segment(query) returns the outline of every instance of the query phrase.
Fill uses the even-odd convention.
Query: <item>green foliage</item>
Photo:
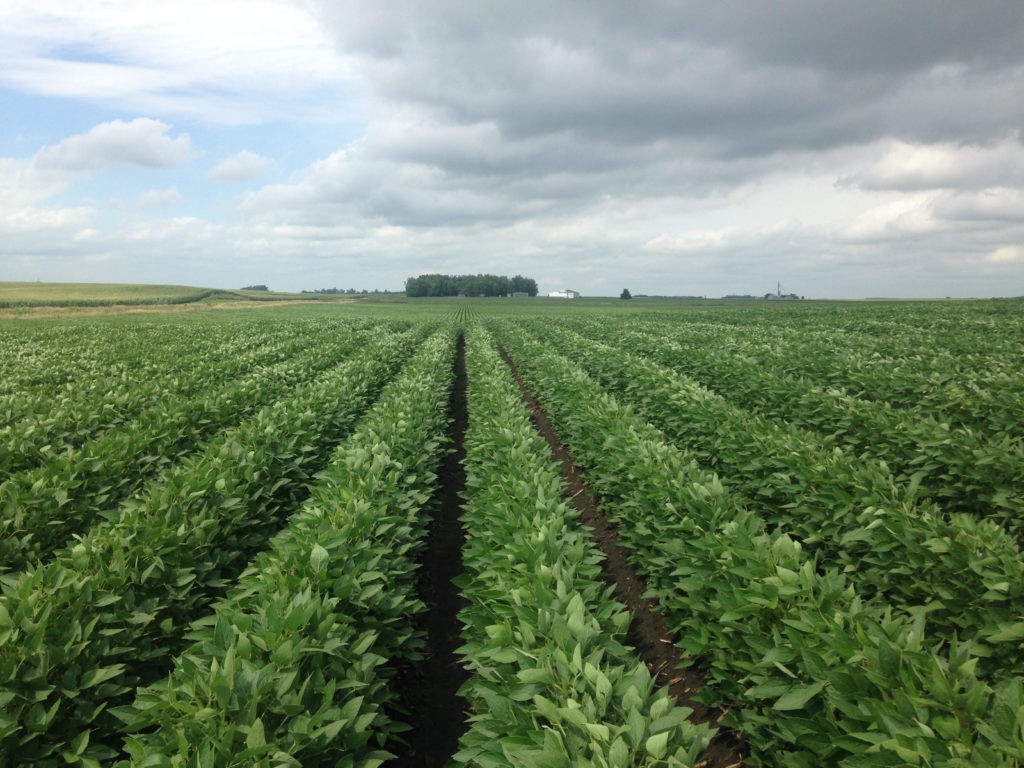
[[[167,765],[379,765],[387,739],[401,734],[393,661],[413,661],[422,646],[409,618],[422,608],[412,585],[437,460],[442,452],[453,332],[426,341],[394,382],[385,385],[443,312],[454,324],[506,317],[492,325],[554,418],[691,659],[707,671],[706,700],[731,708],[726,724],[743,732],[756,764],[795,766],[1004,766],[1024,764],[1024,576],[1021,572],[1022,302],[856,304],[631,302],[613,299],[573,305],[500,302],[361,304],[77,320],[0,321],[0,563],[10,569],[0,579],[0,765]],[[692,765],[709,732],[693,728],[622,644],[627,617],[610,596],[559,477],[486,333],[474,325],[469,334],[471,416],[468,463],[464,662],[476,674],[464,687],[474,712],[455,762],[476,765]]]
[[[388,386],[351,438],[340,446],[303,507],[246,570],[212,615],[193,624],[192,645],[179,656],[169,679],[139,691],[133,705],[115,711],[125,723],[130,765],[299,766],[313,763],[370,767],[391,756],[378,748],[400,725],[392,722],[384,706],[394,704],[391,661],[414,658],[418,647],[410,618],[423,608],[414,591],[415,558],[426,532],[426,508],[443,450],[454,335],[446,330],[425,343],[397,380]]]
[[[930,641],[926,632],[931,606],[869,600],[859,593],[858,568],[840,569],[827,558],[808,557],[799,539],[762,519],[697,463],[700,453],[685,453],[668,444],[664,435],[606,394],[574,364],[507,327],[500,333],[530,384],[554,418],[576,461],[582,465],[646,576],[684,650],[708,664],[707,697],[734,707],[729,723],[745,732],[757,764],[796,766],[845,765],[1004,765],[1024,760],[1024,716],[1012,708],[1022,686],[1018,673],[986,682],[977,673],[983,647],[974,643]],[[1011,641],[1017,632],[1012,624],[995,630],[989,641]]]
[[[598,564],[601,557],[578,522],[578,513],[563,499],[564,487],[558,466],[551,461],[547,444],[537,435],[509,373],[483,329],[473,327],[467,341],[470,423],[466,435],[467,459],[465,575],[459,580],[469,604],[460,614],[466,642],[460,651],[474,675],[461,691],[473,707],[472,726],[461,740],[455,763],[485,766],[691,766],[714,732],[685,720],[691,710],[675,706],[664,690],[658,691],[646,667],[622,644],[630,616],[610,598]]]
[[[427,274],[416,277],[411,277],[406,280],[405,292],[407,297],[431,297],[464,295],[469,296],[504,296],[521,292],[535,297],[537,293],[537,283],[532,279],[517,275],[511,278],[489,274],[467,275],[453,275]]]
[[[1022,526],[1014,511],[1024,506],[1024,418],[1024,392],[1018,376],[1012,385],[1004,372],[997,380],[983,382],[974,374],[966,381],[957,381],[953,363],[920,378],[910,397],[883,403],[864,397],[877,390],[883,391],[890,377],[906,376],[906,368],[919,365],[919,353],[908,359],[868,358],[857,377],[828,378],[830,386],[824,389],[819,380],[789,373],[816,370],[815,359],[822,358],[840,367],[843,354],[823,354],[801,338],[786,340],[791,355],[773,364],[779,347],[757,339],[766,335],[717,328],[670,338],[671,328],[655,326],[650,332],[589,322],[585,332],[687,375],[733,402],[773,418],[815,431],[827,440],[856,454],[867,454],[885,462],[904,483],[916,475],[918,486],[947,510],[991,515],[1018,529]],[[948,422],[955,413],[959,424]]]
[[[0,486],[0,561],[5,569],[20,569],[47,557],[73,534],[86,529],[102,512],[113,509],[122,500],[142,491],[154,473],[166,472],[173,461],[188,455],[195,446],[218,431],[251,416],[268,403],[287,394],[292,387],[306,382],[366,342],[368,336],[344,325],[330,324],[312,336],[307,328],[300,346],[275,348],[272,358],[256,358],[263,363],[246,374],[244,366],[229,369],[242,378],[219,388],[218,381],[228,378],[229,372],[216,377],[208,368],[209,388],[180,398],[162,389],[162,381],[150,389],[145,383],[134,391],[143,409],[138,418],[118,424],[77,449],[69,445],[36,468],[9,477]],[[284,361],[270,365],[272,359],[284,357]]]
[[[731,488],[747,498],[768,525],[794,534],[820,561],[850,573],[860,593],[879,601],[928,609],[930,634],[942,639],[969,638],[975,642],[978,653],[993,657],[981,669],[990,679],[1017,668],[1024,660],[1021,646],[1010,638],[1000,641],[996,628],[1014,624],[1024,612],[1024,567],[1017,542],[998,525],[963,515],[945,515],[931,503],[919,498],[917,485],[900,486],[884,463],[817,444],[813,436],[781,423],[750,414],[673,372],[618,349],[591,343],[549,327],[535,327],[559,348],[569,351],[593,376],[648,418],[679,446],[691,450],[705,464],[721,473]]]
[[[90,733],[86,755],[99,761],[110,757],[117,726],[106,707],[118,703],[135,684],[149,682],[163,672],[160,664],[181,647],[183,629],[220,594],[245,562],[305,498],[308,484],[325,463],[326,455],[345,435],[424,332],[426,328],[400,336],[381,331],[360,354],[219,436],[201,453],[180,463],[143,496],[123,503],[105,524],[95,526],[75,544],[44,566],[4,579],[0,611],[14,620],[0,643],[0,695],[5,701],[5,724],[0,729],[0,751],[24,764],[52,765],[85,730]]]
[[[118,284],[81,283],[0,282],[0,307],[61,306],[101,306],[113,304],[177,304],[198,301],[213,294],[214,290],[185,286]]]

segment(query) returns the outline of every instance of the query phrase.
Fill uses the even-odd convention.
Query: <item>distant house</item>
[[[571,299],[580,297],[580,293],[570,289],[565,289],[563,290],[553,291],[548,294],[549,297]]]
[[[523,291],[512,292],[512,298],[526,298],[530,297],[530,293]]]

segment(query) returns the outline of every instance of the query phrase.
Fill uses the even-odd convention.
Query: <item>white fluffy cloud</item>
[[[0,254],[13,264],[52,255],[63,261],[76,252],[86,259],[99,242],[106,249],[113,247],[101,224],[101,213],[92,202],[77,205],[51,202],[101,171],[130,167],[154,170],[170,168],[187,162],[194,153],[189,137],[183,134],[171,137],[169,125],[152,119],[140,118],[128,122],[117,120],[101,124],[84,133],[68,137],[54,145],[40,148],[31,158],[0,158]],[[110,200],[111,207],[125,211],[142,211],[169,206],[181,201],[183,196],[175,189],[151,189],[134,198]],[[36,269],[31,264],[26,269],[37,278]]]
[[[33,93],[92,100],[134,112],[180,116],[225,123],[248,123],[271,119],[331,119],[330,112],[337,111],[354,76],[350,66],[331,45],[326,32],[301,4],[280,0],[178,0],[172,4],[155,0],[107,0],[70,4],[62,0],[10,0],[0,5],[0,84]]]
[[[68,137],[55,145],[44,147],[33,157],[33,164],[37,169],[61,172],[87,172],[124,166],[134,166],[146,168],[168,168],[183,164],[192,156],[191,141],[186,133],[173,137],[168,135],[170,125],[150,118],[137,118],[129,122],[118,120],[97,125],[86,133]]]
[[[68,174],[38,168],[29,160],[18,158],[0,158],[0,210],[31,204],[50,197],[67,187],[68,181]]]

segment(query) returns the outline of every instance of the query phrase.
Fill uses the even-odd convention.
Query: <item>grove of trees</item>
[[[537,284],[534,279],[517,275],[512,278],[490,274],[460,275],[427,274],[408,278],[406,282],[406,296],[411,297],[464,296],[504,296],[516,293],[525,293],[530,296],[536,296],[538,291]]]

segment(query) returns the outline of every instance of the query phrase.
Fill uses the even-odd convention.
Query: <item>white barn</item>
[[[580,293],[570,289],[565,289],[563,290],[553,291],[548,294],[549,297],[558,298],[567,298],[571,299],[580,297]]]

